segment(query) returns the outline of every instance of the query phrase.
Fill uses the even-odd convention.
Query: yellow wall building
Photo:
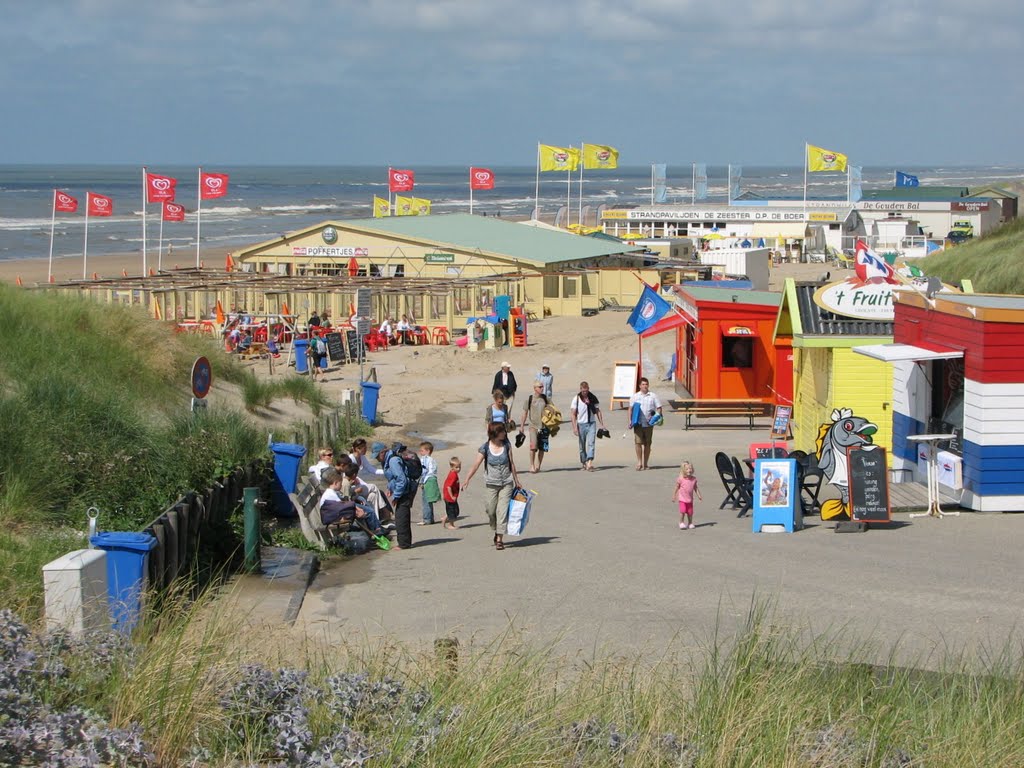
[[[893,320],[868,320],[839,315],[825,309],[814,302],[814,295],[821,283],[800,283],[787,279],[776,329],[776,342],[785,338],[792,339],[794,381],[793,424],[794,448],[814,454],[820,425],[832,422],[831,414],[834,409],[850,408],[855,415],[869,420],[878,427],[872,441],[890,451],[892,444],[892,366],[851,352],[854,346],[891,343],[893,331]]]

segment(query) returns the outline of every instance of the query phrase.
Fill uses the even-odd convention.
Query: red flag
[[[87,192],[87,211],[89,216],[111,216],[113,212],[113,203],[112,198],[94,193]]]
[[[146,172],[146,186],[147,202],[151,203],[156,202],[170,202],[175,200],[176,179]]]
[[[57,212],[64,212],[73,213],[77,211],[79,201],[75,198],[59,190],[54,190],[54,210]]]
[[[201,199],[213,199],[222,197],[227,194],[229,177],[227,174],[209,173],[203,172],[200,176],[200,195]]]
[[[389,187],[391,192],[405,192],[412,191],[414,187],[414,172],[410,170],[404,170],[389,168]]]
[[[492,190],[494,187],[494,175],[491,170],[484,168],[476,168],[470,167],[470,185],[472,190]]]
[[[185,207],[179,204],[171,202],[164,202],[162,208],[163,208],[162,215],[163,221],[176,222],[180,222],[185,220]]]

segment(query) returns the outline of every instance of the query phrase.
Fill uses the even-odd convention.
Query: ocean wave
[[[220,207],[202,208],[202,216],[210,215],[217,216],[235,216],[253,213],[253,209],[245,206],[222,206]]]
[[[43,219],[41,218],[22,218],[16,219],[0,217],[0,230],[19,231],[23,231],[35,229],[41,227],[49,228],[51,222],[50,218]]]
[[[261,206],[259,210],[263,212],[276,213],[310,212],[314,211],[333,210],[338,207],[338,203],[319,203],[318,204],[292,205]]]

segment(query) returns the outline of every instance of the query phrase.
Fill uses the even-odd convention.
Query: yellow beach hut
[[[851,413],[877,426],[871,441],[891,451],[892,443],[892,366],[852,352],[854,346],[891,343],[893,336],[893,309],[890,285],[874,284],[867,286],[851,279],[828,284],[817,282],[797,282],[791,278],[786,280],[775,331],[775,346],[791,342],[793,358],[793,448],[817,454],[817,442],[823,426],[833,424],[835,412]]]

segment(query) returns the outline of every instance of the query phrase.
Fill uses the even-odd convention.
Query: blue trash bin
[[[375,382],[365,381],[361,382],[362,396],[362,416],[370,425],[375,424],[376,420],[379,392],[381,385]]]
[[[114,629],[123,632],[130,632],[136,625],[141,613],[143,592],[146,584],[148,554],[157,544],[157,539],[148,533],[114,532],[103,532],[90,537],[90,544],[106,553],[107,562],[108,596]]]
[[[309,345],[309,339],[295,339],[293,345],[295,356],[295,368],[297,373],[306,373],[308,370],[308,358],[307,353]]]
[[[272,443],[270,447],[274,455],[274,477],[272,485],[272,493],[277,517],[295,517],[295,512],[288,494],[296,492],[300,470],[301,461],[307,451],[303,445],[284,443]]]

